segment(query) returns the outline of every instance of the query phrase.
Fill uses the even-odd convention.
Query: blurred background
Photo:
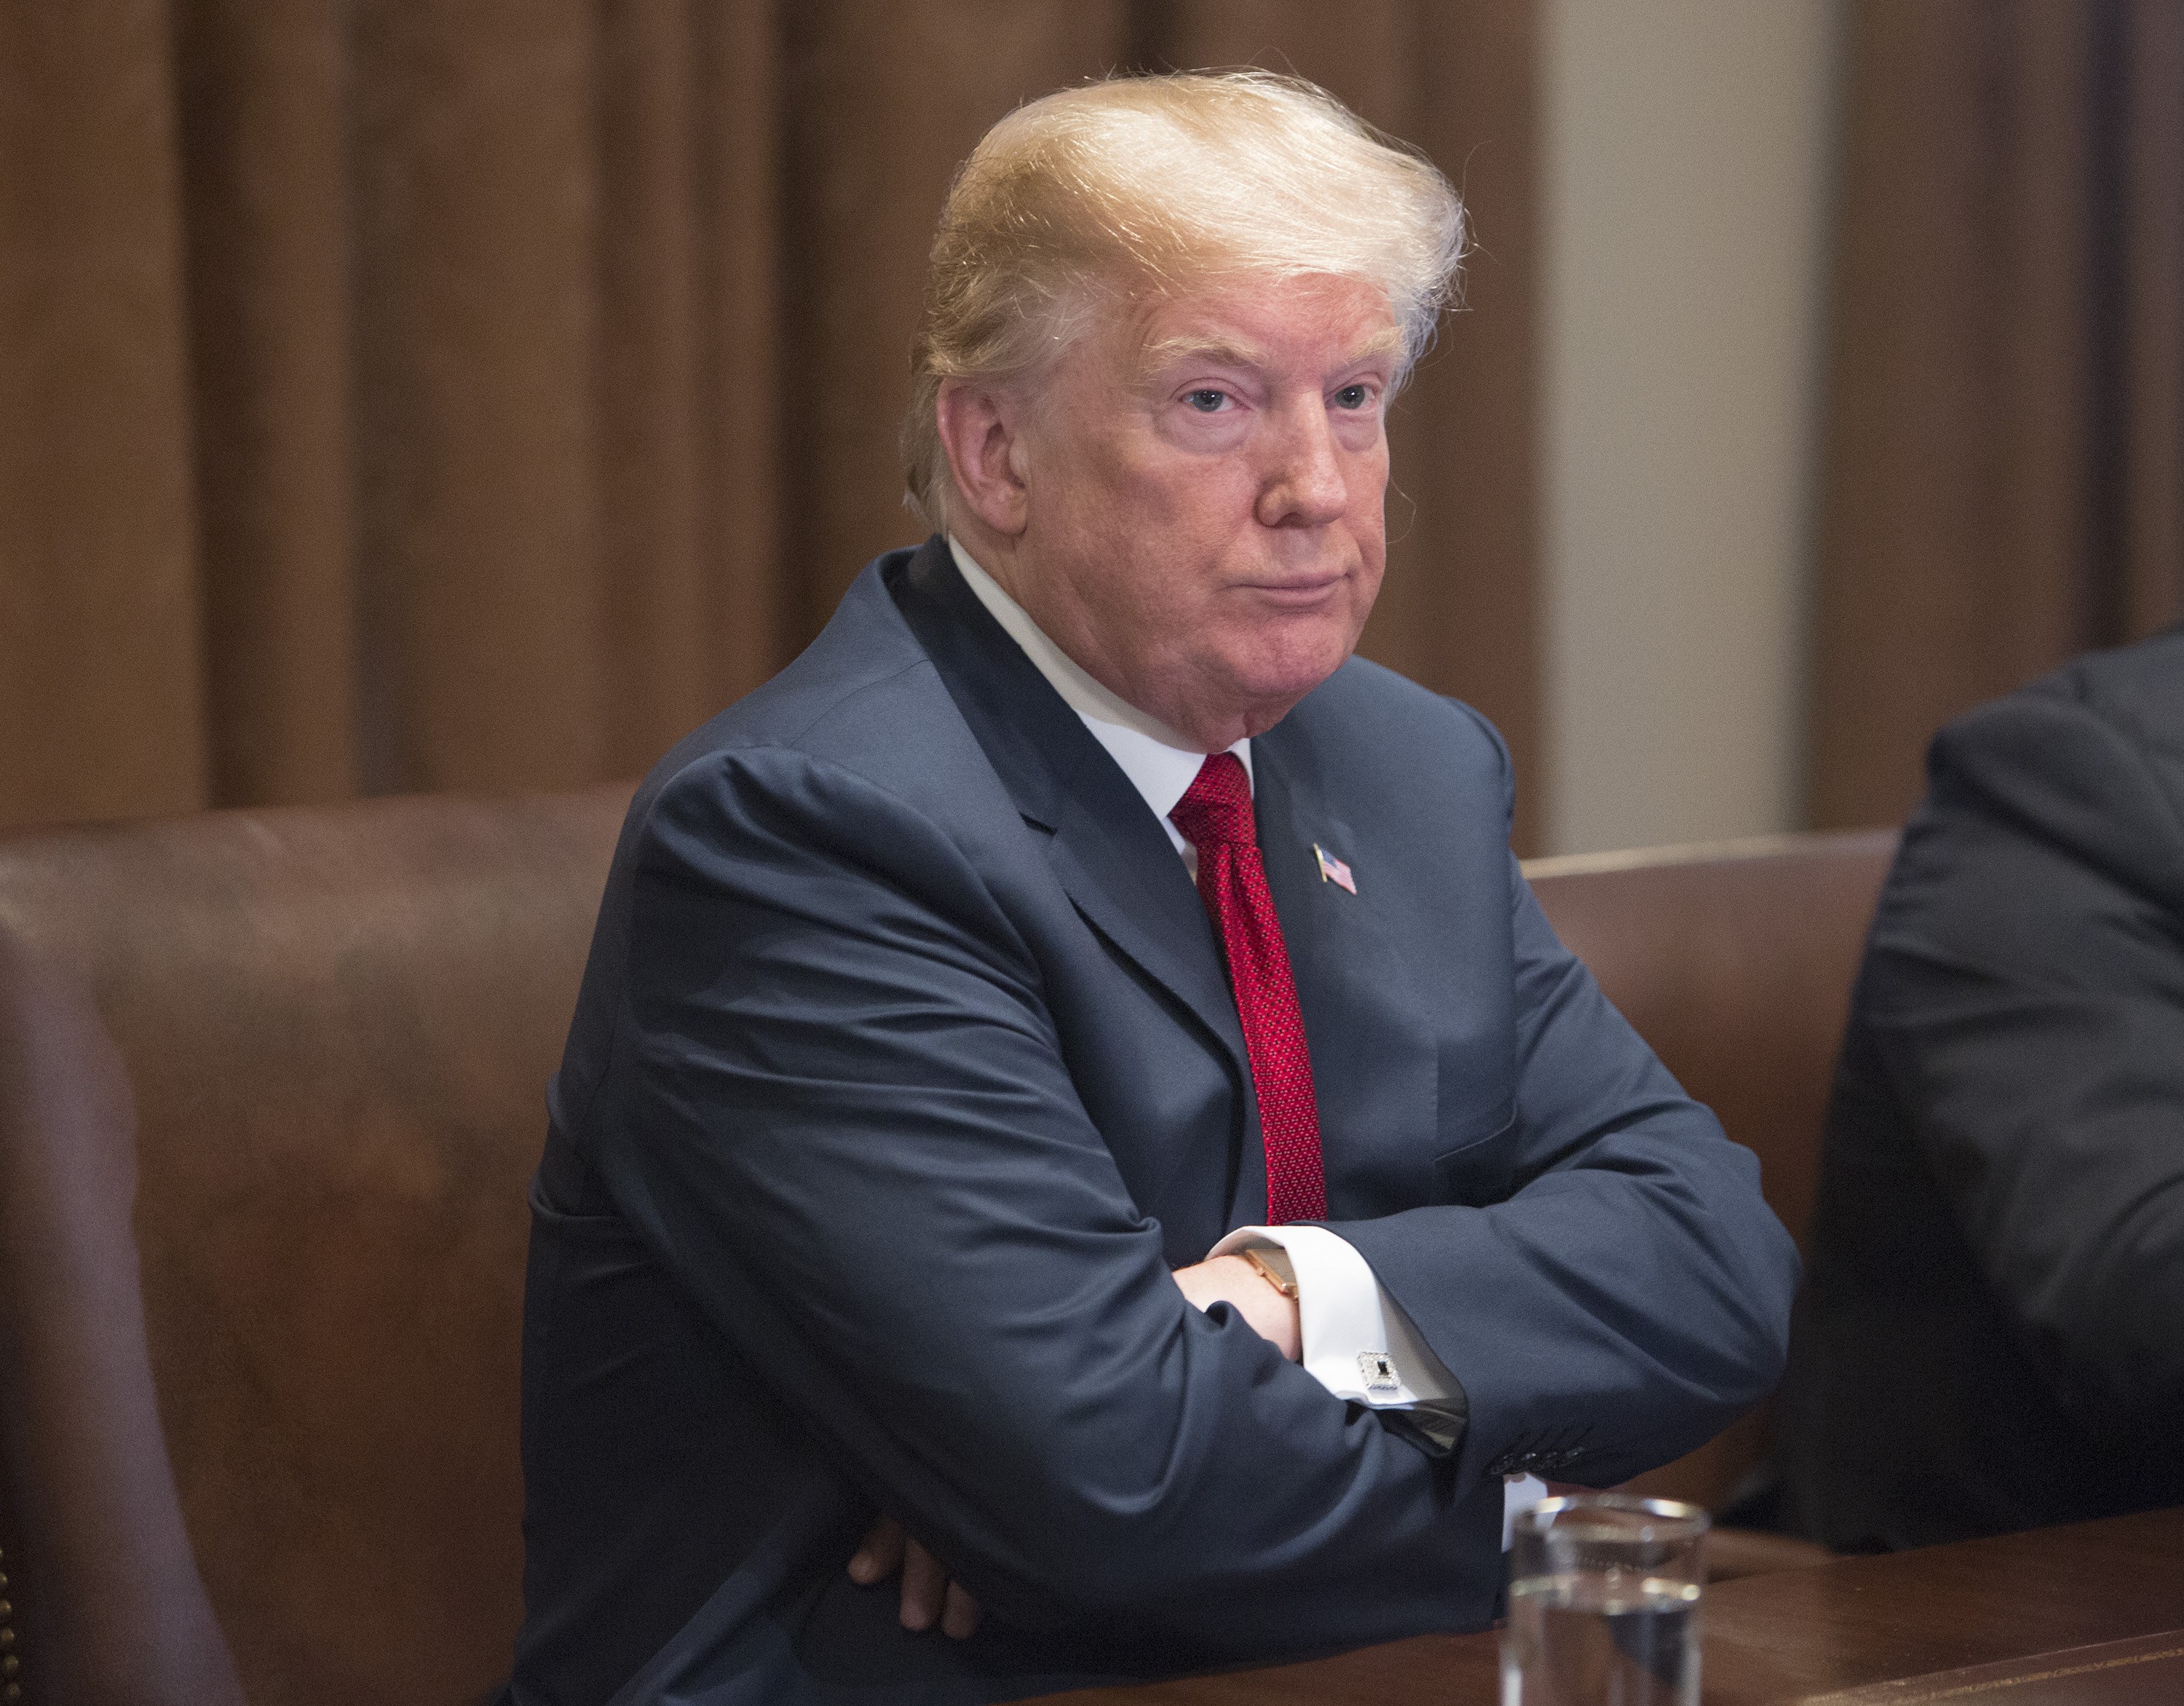
[[[1254,63],[1309,75],[1434,157],[1464,191],[1477,226],[1466,301],[1396,411],[1390,574],[1365,652],[1491,715],[1518,757],[1520,851],[1569,851],[1898,820],[1917,795],[1924,743],[1943,719],[2088,647],[2132,639],[2184,616],[2184,4],[2178,0],[0,0],[0,825],[444,789],[518,793],[638,774],[682,733],[793,656],[871,555],[916,539],[894,451],[923,252],[953,164],[1018,100],[1107,70]]]

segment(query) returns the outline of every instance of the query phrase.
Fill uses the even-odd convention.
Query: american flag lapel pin
[[[1322,881],[1334,883],[1354,896],[1357,891],[1351,869],[1346,862],[1330,855],[1318,843],[1313,843],[1313,850]]]

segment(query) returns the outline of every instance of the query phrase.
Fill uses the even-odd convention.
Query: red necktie
[[[1250,783],[1240,761],[1231,753],[1208,755],[1191,785],[1169,816],[1198,851],[1197,887],[1223,946],[1259,1105],[1268,1178],[1268,1224],[1325,1218],[1323,1173],[1312,1069],[1289,960],[1258,850]]]

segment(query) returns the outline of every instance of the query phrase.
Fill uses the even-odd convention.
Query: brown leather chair
[[[171,1477],[147,1355],[136,1251],[130,1224],[137,1162],[127,1074],[80,979],[36,957],[0,924],[0,1530],[9,1552],[0,1562],[0,1700],[39,1699],[78,1706],[242,1706],[237,1680],[197,1570]]]
[[[627,789],[493,805],[439,798],[36,833],[0,839],[0,927],[87,974],[134,1085],[139,1126],[135,1222],[150,1367],[195,1558],[250,1699],[259,1706],[450,1706],[482,1696],[504,1676],[520,1611],[519,1330],[527,1216],[523,1192],[543,1140],[543,1085],[557,1061]],[[20,1629],[21,1685],[34,1706],[81,1657],[66,1642],[85,1623],[61,1614]],[[57,1559],[0,1530],[28,1611],[82,1585],[50,1571]],[[21,1461],[11,1425],[5,1480],[13,1514],[39,1463]],[[164,1478],[118,1440],[112,1462],[145,1485]],[[172,1630],[144,1632],[181,1662]],[[47,1629],[64,1650],[41,1654]]]
[[[139,1675],[186,1678],[207,1661],[171,1516],[175,1488],[209,1601],[255,1706],[454,1706],[485,1695],[504,1673],[520,1609],[518,1358],[527,1183],[543,1134],[543,1085],[557,1059],[627,789],[493,804],[438,798],[0,837],[0,928],[88,974],[136,1095],[135,1240],[142,1261],[142,1330],[173,1475],[170,1483],[148,1426],[84,1439],[109,1498],[24,1498],[42,1466],[12,1413],[0,1430],[0,1546],[25,1582],[18,1652],[26,1700],[53,1699],[91,1632],[132,1619]],[[1890,838],[1819,838],[1724,856],[1551,861],[1533,867],[1548,912],[1679,1075],[1762,1155],[1775,1206],[1802,1229],[1835,1037]],[[153,1543],[135,1565],[150,1597],[114,1599],[105,1625],[70,1599],[107,1592],[60,1560],[125,1511]],[[1734,1434],[1647,1482],[1716,1498],[1757,1448]],[[144,1414],[143,1361],[109,1285],[105,1378]],[[22,1410],[24,1379],[64,1386],[81,1379],[48,1358],[0,1382],[0,1409]],[[91,1386],[29,1395],[54,1413],[98,1414],[104,1402]],[[126,1276],[109,1165],[103,1238],[108,1280]],[[109,1104],[97,1130],[125,1156],[125,1128]],[[0,1145],[0,1200],[16,1193],[18,1158]],[[27,1291],[0,1288],[19,1344]],[[91,1079],[111,1070],[78,1027]]]

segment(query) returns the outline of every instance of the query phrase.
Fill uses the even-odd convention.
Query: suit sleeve
[[[1695,1448],[1766,1394],[1780,1377],[1798,1263],[1793,1244],[1761,1196],[1757,1158],[1725,1138],[1710,1112],[1688,1097],[1553,934],[1520,874],[1512,870],[1518,1048],[1516,1118],[1499,1141],[1511,1150],[1510,1192],[1499,1202],[1424,1207],[1334,1228],[1358,1248],[1463,1391],[1469,1419],[1460,1456],[1463,1473],[1531,1472],[1608,1486]]]
[[[2034,1364],[2061,1402],[2095,1430],[2140,1440],[2172,1432],[2184,1408],[2184,837],[2175,772],[2126,730],[2064,692],[2032,690],[1986,708],[1946,730],[1931,752],[1930,800],[1909,828],[1877,920],[1858,997],[1889,1083],[1988,1285],[2016,1324]]]
[[[1445,1161],[1497,1185],[1458,1192],[1457,1201],[1333,1226],[1359,1251],[1459,1387],[1468,1423],[1458,1449],[1460,1475],[1532,1473],[1605,1486],[1669,1461],[1702,1444],[1774,1389],[1786,1358],[1789,1311],[1800,1270],[1794,1244],[1762,1196],[1757,1157],[1727,1140],[1711,1112],[1689,1097],[1554,934],[1512,856],[1507,875],[1513,1001],[1513,1117],[1506,1129]],[[1499,755],[1505,837],[1514,788],[1505,746],[1484,718],[1457,707]]]
[[[802,1418],[844,1474],[902,1519],[999,1619],[1034,1629],[1088,1617],[1123,1616],[1202,1657],[1284,1651],[1484,1621],[1499,1502],[1327,1393],[1221,1306],[1202,1314],[1185,1302],[1069,1079],[1033,957],[956,847],[883,789],[805,755],[770,749],[716,755],[666,786],[643,822],[632,867],[629,981],[604,1082],[588,1121],[593,1154],[619,1205],[716,1324]]]

